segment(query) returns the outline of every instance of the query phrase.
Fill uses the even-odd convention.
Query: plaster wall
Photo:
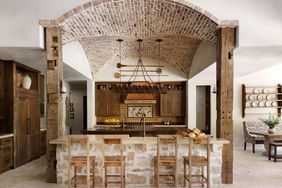
[[[262,111],[267,114],[263,115],[249,115],[244,118],[242,116],[242,84],[245,84],[247,86],[277,86],[278,83],[282,83],[282,76],[281,72],[282,68],[282,64],[280,64],[275,66],[252,73],[241,77],[237,76],[234,78],[233,93],[234,98],[233,105],[233,117],[234,147],[243,147],[244,138],[243,135],[243,129],[242,127],[243,121],[254,120],[258,120],[259,118],[268,117],[267,113],[273,113],[277,111],[274,109],[269,109]],[[196,127],[196,86],[203,85],[211,85],[211,90],[215,86],[216,80],[216,63],[210,66],[188,81],[188,106],[189,110],[188,115],[188,127],[191,128]],[[216,137],[216,94],[211,93],[211,134]],[[236,67],[236,61],[235,63],[235,72],[240,70],[240,68]],[[257,147],[263,147],[262,145]]]
[[[107,64],[95,75],[94,76],[95,81],[99,82],[100,81],[120,81],[120,79],[115,78],[114,75],[115,73],[119,72],[119,70],[114,63],[110,63],[112,64]],[[163,69],[163,75],[169,75],[167,76],[162,76],[160,77],[160,81],[185,81],[186,79],[185,75],[180,71],[174,68],[172,65],[162,62],[161,64],[165,66]],[[159,61],[155,59],[144,57],[142,57],[143,64],[148,65],[158,65]],[[138,62],[138,58],[132,57],[122,60],[122,64],[130,65],[134,65]],[[122,77],[122,81],[128,81],[130,77]],[[144,82],[144,79],[139,77],[139,79],[137,76],[136,81],[140,80]],[[157,77],[152,77],[153,81],[158,81]],[[141,73],[142,72],[138,73],[141,74]],[[149,68],[152,69],[154,68]]]
[[[206,125],[206,112],[205,114],[206,108],[206,87],[204,86],[197,86],[196,89],[196,114],[197,112],[196,119],[196,127],[201,130],[204,130]]]
[[[72,134],[81,134],[81,132],[83,129],[83,96],[87,96],[87,93],[86,84],[73,84],[75,85],[70,84],[70,90],[71,94],[70,98],[70,102],[73,103],[74,111],[74,112],[69,111],[71,112],[69,113],[74,113],[74,119],[70,119],[70,123],[72,132]]]
[[[92,77],[91,68],[88,62],[88,60],[84,50],[81,45],[78,41],[76,41],[63,45],[63,62],[71,67],[83,75],[88,79],[92,80]]]
[[[211,135],[216,136],[216,95],[212,93],[212,88],[216,87],[215,86],[216,80],[215,82],[216,74],[216,64],[214,63],[204,70],[188,81],[188,128],[192,128],[196,127],[197,123],[197,112],[196,110],[197,106],[196,99],[197,95],[196,94],[197,89],[196,91],[197,86],[210,86],[211,88],[210,94],[211,98]]]

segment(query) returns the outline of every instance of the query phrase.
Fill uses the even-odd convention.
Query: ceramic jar
[[[16,87],[20,87],[22,83],[23,77],[21,73],[17,73],[16,76]]]
[[[32,82],[32,81],[29,75],[28,74],[24,76],[22,82],[22,87],[26,89],[30,89]]]

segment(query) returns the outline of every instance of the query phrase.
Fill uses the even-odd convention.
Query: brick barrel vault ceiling
[[[205,41],[216,42],[216,31],[218,24],[217,20],[209,14],[203,10],[182,4],[176,1],[166,0],[95,0],[76,8],[62,16],[58,21],[63,30],[63,43],[71,42],[76,40],[80,41],[93,68],[94,74],[98,72],[105,64],[113,61],[117,61],[118,46],[116,40],[118,38],[122,38],[127,40],[123,43],[123,58],[137,56],[136,39],[140,38],[144,39],[144,51],[142,56],[157,58],[156,45],[155,38],[161,38],[165,41],[162,44],[162,60],[173,65],[178,69],[188,76],[192,60],[195,52],[201,41]]]
[[[154,37],[145,39],[141,44],[141,53],[142,57],[149,57],[155,59],[159,59],[158,50],[158,42],[155,40],[159,38],[163,39],[163,42],[161,42],[160,55],[160,59],[165,62],[171,64],[184,73],[188,76],[188,70],[190,69],[190,65],[193,59],[194,54],[197,48],[201,41],[187,37],[171,36]],[[98,71],[107,63],[111,64],[119,62],[119,43],[116,41],[118,37],[97,37],[90,39],[84,39],[80,41],[89,59],[92,64],[94,72]],[[124,38],[124,40],[121,44],[121,55],[122,59],[129,57],[138,57],[138,43],[135,39],[129,38]]]

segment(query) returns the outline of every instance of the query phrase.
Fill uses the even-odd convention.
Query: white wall
[[[185,75],[174,67],[172,65],[161,62],[164,66],[162,75],[169,75],[160,78],[160,81],[185,81],[186,79]],[[94,77],[95,81],[120,81],[114,77],[114,74],[120,69],[117,69],[116,64],[112,63],[113,64],[108,64],[103,67]],[[138,58],[129,57],[131,58],[127,58],[122,61],[122,64],[131,65],[136,65],[138,60]],[[142,58],[143,63],[146,64],[150,65],[152,64],[156,65],[158,64],[158,60],[144,57],[145,58]],[[122,81],[128,81],[129,77],[124,77],[123,76]],[[157,77],[151,78],[155,81],[157,81]],[[144,80],[139,78],[139,80]],[[137,78],[136,81],[138,80]]]
[[[87,80],[87,128],[91,128],[96,124],[95,107],[95,84],[93,80]]]
[[[1,39],[0,40],[0,47],[40,47],[40,33],[39,20],[56,19],[61,16],[65,13],[76,7],[89,1],[90,0],[60,0],[62,1],[54,0],[15,0],[0,0],[0,7],[1,11],[0,20],[1,25],[0,32]]]
[[[208,86],[208,84],[211,88],[211,135],[216,136],[216,95],[212,93],[212,88],[214,88],[216,81],[215,82],[216,74],[216,64],[214,63],[188,81],[188,128],[192,128],[196,127],[196,121],[197,117],[196,108],[197,104],[196,103],[196,87],[199,86]]]
[[[206,86],[196,86],[196,119],[196,127],[201,130],[207,129],[206,128],[206,95]]]
[[[73,103],[74,111],[74,119],[70,119],[71,128],[72,130],[72,134],[81,134],[81,132],[83,129],[83,96],[87,96],[87,92],[86,85],[81,86],[81,87],[77,84],[73,85],[71,82],[70,86],[71,98],[70,102]],[[72,113],[71,111],[70,113]]]
[[[189,79],[193,77],[206,68],[212,64],[216,61],[216,49],[215,45],[209,42],[205,41],[204,41],[202,42],[201,42],[196,51],[194,55],[192,63],[191,68],[189,75]]]
[[[242,84],[245,84],[247,86],[277,86],[278,83],[282,83],[282,73],[281,75],[282,68],[282,64],[281,64],[259,71],[241,77],[237,76],[234,79],[234,90],[233,97],[234,95],[233,108],[233,119],[234,147],[243,147],[243,140],[244,142],[242,125],[243,121],[252,120],[257,120],[264,116],[247,116],[244,118],[242,118]],[[188,106],[189,110],[188,115],[188,124],[189,128],[196,127],[196,85],[211,85],[211,92],[216,82],[215,80],[216,76],[216,65],[215,63],[188,81],[189,82],[188,89]],[[216,134],[216,94],[211,93],[211,134],[215,136]],[[267,113],[276,111],[275,109],[270,109],[266,111],[263,111]],[[234,72],[240,71],[240,67],[236,67]]]
[[[63,62],[79,72],[89,79],[92,80],[92,78],[91,67],[89,63],[86,55],[84,50],[81,45],[78,41],[76,41],[63,45]]]
[[[249,115],[244,118],[242,118],[242,97],[241,93],[242,89],[242,84],[246,84],[246,86],[277,86],[277,84],[282,83],[282,64],[280,64],[251,74],[241,77],[237,77],[234,81],[234,109],[233,113],[234,117],[234,145],[239,147],[243,147],[243,134],[242,123],[245,119],[245,121],[250,120],[258,120],[258,118],[262,118],[264,116],[251,116]],[[267,112],[273,112],[273,109],[267,109],[269,110],[263,112],[269,113]]]

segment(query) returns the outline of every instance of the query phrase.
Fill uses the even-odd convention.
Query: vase
[[[271,128],[269,128],[268,131],[269,134],[274,134],[275,133],[275,129]]]
[[[20,87],[20,86],[22,83],[23,77],[21,73],[17,73],[16,76],[16,87]]]
[[[25,75],[23,78],[22,83],[22,87],[26,89],[30,89],[32,82],[32,81],[29,75]]]

